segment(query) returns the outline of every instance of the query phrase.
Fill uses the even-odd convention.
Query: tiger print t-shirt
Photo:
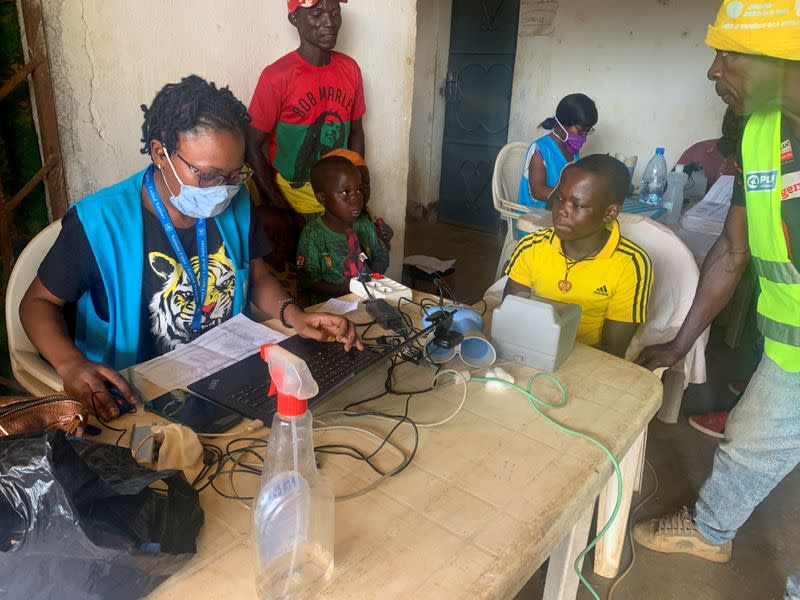
[[[189,341],[198,335],[191,330],[194,302],[192,287],[171,246],[157,217],[143,208],[143,228],[144,256],[139,349],[137,359],[141,362],[163,354]],[[89,289],[97,315],[106,320],[109,314],[107,297],[97,262],[76,211],[70,209],[62,220],[62,229],[53,247],[41,264],[38,275],[45,287],[56,296],[68,303],[65,312],[68,328],[74,338],[75,302]],[[235,273],[218,228],[213,219],[209,219],[207,229],[209,256],[209,277],[206,298],[202,308],[202,333],[232,317]],[[265,257],[270,251],[270,244],[257,216],[251,210],[250,259]],[[198,270],[196,227],[176,230],[194,268]]]

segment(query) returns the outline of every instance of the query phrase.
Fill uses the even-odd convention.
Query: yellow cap
[[[724,0],[713,26],[709,26],[705,43],[713,49],[765,56],[788,60],[800,60],[800,0],[773,0],[769,2],[757,2],[737,0]]]

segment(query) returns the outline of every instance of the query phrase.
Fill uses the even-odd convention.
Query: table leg
[[[646,449],[648,430],[645,428],[644,435],[644,440],[641,445],[641,449],[638,456],[636,475],[634,486],[634,492],[639,493],[640,494],[644,475],[646,455]]]
[[[667,370],[662,374],[663,392],[662,405],[657,415],[658,419],[663,422],[669,424],[673,424],[677,422],[679,417],[685,386],[685,374],[682,362]]]
[[[638,437],[628,452],[620,462],[623,482],[622,501],[616,518],[611,527],[595,548],[595,557],[594,570],[596,574],[606,578],[613,578],[617,576],[621,560],[633,492],[638,476],[639,464],[646,438],[646,428]],[[598,530],[605,525],[610,517],[617,497],[617,485],[616,476],[612,474],[611,478],[599,495],[597,525]]]
[[[573,566],[575,559],[586,546],[588,539],[593,511],[593,502],[582,513],[575,524],[567,535],[557,547],[550,557],[548,566],[544,592],[542,600],[574,600],[577,595],[579,580]]]

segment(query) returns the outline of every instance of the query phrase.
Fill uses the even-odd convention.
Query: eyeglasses
[[[587,128],[582,127],[578,127],[578,129],[579,133],[584,135],[589,136],[595,133],[595,129],[593,127]]]
[[[236,173],[226,175],[218,174],[208,174],[201,171],[192,165],[176,152],[175,154],[190,170],[198,178],[198,187],[204,188],[222,185],[241,185],[251,178],[253,171],[246,162]]]

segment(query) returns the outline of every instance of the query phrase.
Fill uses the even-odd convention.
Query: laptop
[[[342,344],[321,342],[304,338],[296,334],[277,344],[288,351],[304,359],[319,388],[319,393],[309,401],[309,409],[327,398],[356,377],[380,362],[403,350],[434,329],[433,325],[407,338],[404,342],[384,351],[366,350],[345,352]],[[267,365],[258,352],[248,357],[189,385],[189,390],[221,405],[252,419],[258,419],[269,425],[277,409],[277,397],[268,395],[271,382]]]

